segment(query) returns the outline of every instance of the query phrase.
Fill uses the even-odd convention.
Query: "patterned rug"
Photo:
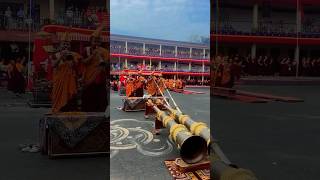
[[[175,160],[164,160],[165,164],[169,172],[173,178],[175,180],[210,180],[210,169],[196,170],[197,171],[187,172],[181,172],[176,168],[175,164]]]

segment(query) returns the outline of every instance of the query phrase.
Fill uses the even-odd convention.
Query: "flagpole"
[[[299,62],[300,60],[299,50],[300,52],[299,43],[299,36],[301,25],[301,8],[300,3],[299,1],[301,0],[296,0],[297,4],[297,7],[296,22],[296,50],[295,54],[296,58],[296,79],[299,75],[299,66],[300,62]]]
[[[31,60],[31,22],[32,24],[31,18],[32,4],[32,0],[29,0],[29,17],[28,21],[29,27],[28,42],[29,43],[28,48],[28,54],[27,73],[28,79],[27,77],[28,86],[30,83],[30,70],[32,69]]]

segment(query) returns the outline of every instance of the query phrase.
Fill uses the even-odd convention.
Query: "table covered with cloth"
[[[40,145],[42,153],[51,156],[67,155],[96,154],[107,154],[109,151],[110,128],[109,117],[106,117],[104,113],[96,112],[62,112],[64,113],[50,114],[46,115],[40,119],[39,126],[39,133]]]

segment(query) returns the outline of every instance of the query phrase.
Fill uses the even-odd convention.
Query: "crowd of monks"
[[[155,96],[161,96],[165,89],[172,90],[182,89],[185,87],[185,83],[183,80],[179,79],[173,80],[175,79],[166,79],[161,76],[163,75],[156,75],[152,74],[146,76],[139,73],[135,75],[129,75],[124,73],[120,76],[119,80],[115,80],[111,82],[111,86],[114,91],[121,91],[121,89],[125,89],[125,93],[127,97],[143,97],[145,90],[148,95]]]
[[[242,70],[241,64],[237,61],[225,61],[224,59],[216,58],[213,64],[211,74],[211,79],[213,83],[213,86],[218,87],[223,87],[232,88],[234,85],[235,81],[240,79],[240,77]]]
[[[298,69],[298,75],[303,76],[320,76],[320,58],[316,57],[302,57],[299,64],[293,58],[287,57],[282,57],[264,56],[259,56],[252,58],[250,54],[246,56],[235,55],[227,56],[220,55],[213,57],[213,62],[220,62],[218,64],[228,63],[233,62],[231,63],[236,64],[241,68],[240,73],[245,76],[295,76]]]
[[[7,64],[5,68],[8,81],[7,85],[7,89],[18,95],[18,94],[22,94],[25,93],[26,86],[25,73],[25,68],[24,63],[25,65],[25,60],[20,58],[15,59],[17,60],[12,60]]]
[[[101,46],[101,32],[103,27],[101,26],[91,35],[90,40],[91,45],[85,48],[84,53],[80,55],[79,53],[71,51],[71,46],[69,34],[67,31],[61,39],[60,50],[52,55],[53,63],[53,70],[52,91],[51,95],[52,101],[52,113],[73,111],[94,112],[105,112],[108,102],[107,86],[107,62],[109,58],[109,52]]]

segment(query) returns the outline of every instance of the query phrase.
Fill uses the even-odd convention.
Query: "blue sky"
[[[191,41],[194,36],[202,36],[209,37],[210,31],[210,0],[110,0],[111,14],[111,34],[118,34],[160,39],[183,41]]]

